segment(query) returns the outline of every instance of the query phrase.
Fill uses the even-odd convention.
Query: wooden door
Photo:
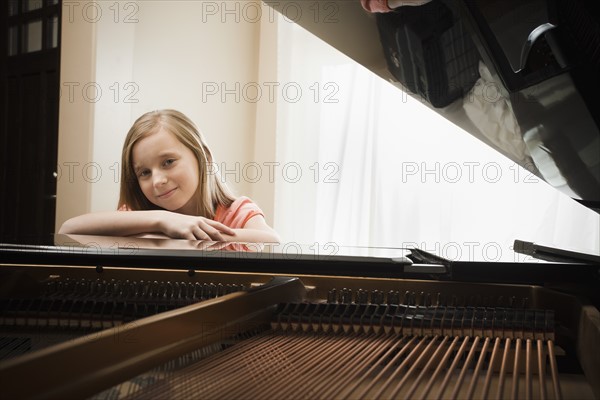
[[[61,0],[10,0],[1,4],[0,55],[1,59],[0,84],[0,243],[47,243],[51,241],[55,226],[57,142],[58,138],[60,38]]]

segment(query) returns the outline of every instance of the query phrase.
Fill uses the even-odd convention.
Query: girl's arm
[[[258,242],[269,243],[280,242],[281,240],[277,233],[268,225],[262,215],[256,215],[247,221],[243,229],[234,229],[235,233],[235,236],[231,236],[227,234],[223,234],[224,240],[228,241],[247,242]]]
[[[149,211],[118,211],[91,213],[72,218],[65,222],[59,230],[58,234],[74,234],[116,236],[130,236],[151,233],[162,233],[172,238],[195,240],[199,239],[204,240],[222,241],[227,240],[238,240],[234,230],[218,222],[202,217],[190,216],[162,210],[153,210]]]

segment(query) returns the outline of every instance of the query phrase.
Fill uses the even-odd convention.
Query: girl
[[[59,234],[87,234],[113,236],[137,236],[151,234],[172,238],[246,242],[278,242],[279,238],[275,231],[267,225],[262,212],[251,200],[245,197],[235,198],[211,168],[213,161],[212,155],[203,137],[192,121],[176,110],[160,110],[147,113],[136,120],[126,137],[122,153],[120,195],[118,211],[87,214],[67,220],[59,230]]]

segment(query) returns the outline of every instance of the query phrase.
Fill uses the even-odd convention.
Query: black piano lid
[[[493,85],[512,110],[520,131],[516,133],[527,149],[526,157],[516,154],[499,137],[491,137],[470,120],[460,99],[443,108],[431,108],[447,119],[590,209],[600,212],[600,103],[595,98],[600,91],[600,6],[598,0],[434,0],[442,3],[452,11],[455,24],[461,23],[472,39],[481,58],[479,69],[482,77],[476,84]],[[388,68],[381,43],[375,16],[363,11],[359,0],[329,1],[318,9],[324,14],[315,18],[315,2],[288,0],[265,0],[266,4],[283,14],[288,20],[298,24],[382,78],[402,87]],[[407,90],[415,99],[419,96]]]
[[[244,243],[221,243],[217,242],[78,235],[55,235],[55,246],[0,244],[0,264],[11,265],[22,265],[88,266],[100,272],[106,267],[115,267],[186,270],[190,274],[200,271],[216,271],[250,273],[264,273],[282,275],[319,275],[417,279],[430,279],[442,281],[454,281],[544,285],[569,283],[598,287],[600,263],[593,260],[577,260],[569,262],[550,262],[529,257],[523,261],[508,262],[504,261],[494,262],[483,260],[449,260],[418,249],[348,246],[339,246],[333,243],[320,246],[294,243],[270,244]]]

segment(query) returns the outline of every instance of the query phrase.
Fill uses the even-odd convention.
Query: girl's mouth
[[[174,188],[157,196],[158,198],[163,199],[170,197],[174,192],[177,188]]]

